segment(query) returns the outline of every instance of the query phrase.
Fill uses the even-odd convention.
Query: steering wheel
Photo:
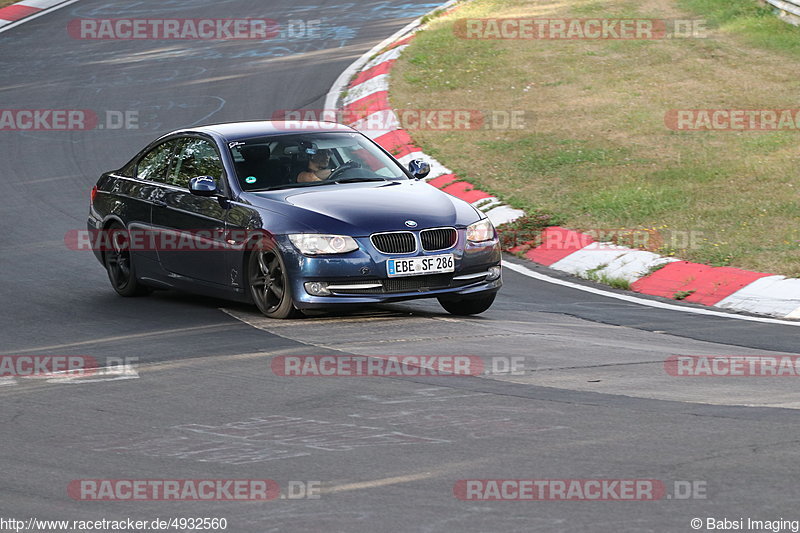
[[[341,174],[345,171],[351,169],[357,168],[361,168],[361,164],[352,160],[350,160],[335,168],[328,177],[326,181],[334,181],[335,177]]]

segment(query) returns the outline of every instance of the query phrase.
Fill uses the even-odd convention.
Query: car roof
[[[170,135],[181,133],[202,133],[230,141],[255,137],[287,134],[310,133],[352,132],[356,130],[341,124],[330,122],[302,121],[246,121],[215,124],[180,130],[171,133]]]

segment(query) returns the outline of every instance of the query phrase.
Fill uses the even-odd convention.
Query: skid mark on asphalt
[[[231,315],[256,328],[313,346],[364,356],[407,355],[469,355],[483,358],[488,372],[479,378],[522,385],[650,399],[714,405],[753,406],[799,409],[800,395],[793,380],[769,378],[701,377],[684,378],[671,375],[665,370],[665,361],[672,355],[779,355],[769,352],[665,335],[612,325],[584,329],[585,321],[549,323],[538,321],[539,315],[533,315],[530,322],[496,319],[450,319],[446,322],[433,315],[385,312],[381,315],[330,317],[286,322],[271,320],[254,313],[227,311]],[[504,358],[521,362],[507,372],[495,367],[494,363]],[[413,403],[417,398],[412,395],[402,400],[388,398],[383,400]],[[461,385],[454,381],[446,386],[458,389]]]
[[[45,376],[32,376],[0,378],[0,386],[7,386],[12,385],[19,386],[23,386],[28,383],[65,384],[74,385],[103,383],[111,381],[117,381],[135,379],[139,379],[140,375],[134,368],[127,366],[125,368],[113,367],[105,367],[94,370],[88,375],[71,375],[65,372],[58,372]]]
[[[442,402],[457,399],[479,396],[485,396],[489,394],[485,393],[463,393],[458,389],[453,389],[437,387],[418,389],[409,394],[398,394],[392,395],[386,392],[380,396],[372,395],[359,395],[358,398],[367,401],[379,404],[387,405],[411,403],[419,403]]]
[[[495,331],[493,322],[481,322],[449,318],[431,317],[389,311],[360,316],[307,318],[299,320],[278,320],[267,318],[259,313],[228,309],[220,309],[225,313],[253,327],[269,333],[317,347],[348,352],[361,346],[415,343],[454,341],[460,342],[479,339],[526,337],[540,334],[529,332]]]
[[[81,180],[85,179],[85,176],[79,175],[66,175],[64,176],[60,176],[44,178],[32,180],[23,180],[15,182],[15,186],[24,186],[41,183],[48,182],[63,180],[68,179],[77,180]]]
[[[181,359],[176,361],[136,364],[134,368],[115,373],[113,370],[100,377],[107,377],[108,379],[83,380],[73,379],[71,383],[114,381],[141,378],[143,373],[145,378],[151,374],[177,370],[181,371],[191,369],[197,371],[218,366],[220,357],[214,356],[203,356]],[[17,379],[13,377],[0,378],[0,395],[4,395],[4,393],[16,395],[33,392],[46,388],[48,384],[63,384],[70,383],[69,379],[37,379],[33,378]],[[294,347],[276,350],[228,355],[224,356],[226,362],[243,361],[262,359],[269,359],[278,355],[301,354],[305,353],[307,349]],[[19,385],[15,387],[3,387],[9,385]]]
[[[320,452],[345,452],[368,447],[382,447],[391,446],[451,443],[448,439],[431,438],[393,430],[378,426],[349,423],[337,423],[306,418],[272,415],[218,425],[186,424],[170,427],[156,434],[121,438],[117,435],[102,435],[89,437],[93,451],[142,455],[152,457],[172,458],[219,464],[242,465],[309,456]]]
[[[152,17],[159,15],[173,14],[183,11],[195,11],[204,4],[209,4],[209,2],[193,2],[189,5],[183,0],[162,0],[158,3],[135,2],[122,3],[114,2],[88,5],[80,4],[70,10],[72,15],[78,17],[131,17],[135,16]],[[214,0],[213,5],[235,4],[237,0]]]
[[[11,350],[7,350],[7,353],[22,354],[33,352],[44,352],[56,350],[64,350],[84,346],[114,342],[135,340],[161,336],[167,336],[184,333],[203,330],[207,331],[217,329],[230,329],[230,323],[226,322],[219,322],[221,323],[201,326],[152,331],[138,334],[106,337],[84,341],[69,343],[41,346]]]
[[[411,474],[380,479],[369,481],[337,485],[321,491],[324,494],[328,494],[358,490],[372,489],[390,485],[405,483],[427,479],[434,477],[434,472],[425,472],[417,474]]]
[[[618,326],[593,324],[577,319],[573,322],[548,322],[535,315],[528,321],[493,319],[456,318],[384,311],[380,314],[357,316],[348,315],[287,321],[269,319],[255,312],[223,309],[229,315],[255,328],[305,344],[360,355],[473,355],[486,358],[497,357],[525,357],[524,372],[529,373],[543,368],[584,367],[615,365],[661,363],[669,356],[678,353],[706,353],[710,348],[699,350],[697,341],[671,338]],[[493,374],[503,374],[488,361]],[[652,338],[657,338],[661,344],[653,343]]]
[[[493,406],[489,409],[482,407],[473,408],[469,413],[465,413],[462,407],[436,405],[431,407],[413,406],[388,413],[352,414],[348,416],[364,423],[375,420],[390,426],[410,426],[420,430],[441,430],[445,428],[452,428],[464,431],[467,438],[475,439],[494,438],[500,435],[506,436],[513,435],[529,436],[535,433],[571,429],[567,426],[532,423],[521,419],[522,409],[516,406],[512,407]],[[524,412],[528,414],[536,411],[525,407]],[[391,404],[378,399],[378,403]],[[367,395],[358,397],[362,399],[368,399]],[[477,396],[475,395],[463,395],[459,397]],[[547,413],[552,416],[552,409]],[[479,417],[477,411],[481,411]]]
[[[473,469],[478,465],[487,463],[492,460],[486,457],[485,459],[456,462],[451,462],[441,467],[423,472],[401,475],[366,481],[346,483],[325,487],[321,490],[321,494],[330,494],[360,490],[365,490],[394,485],[448,476],[465,468]]]

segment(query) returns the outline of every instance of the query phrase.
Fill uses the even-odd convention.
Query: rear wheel
[[[261,249],[257,248],[250,255],[248,263],[248,270],[250,294],[257,307],[266,317],[281,319],[298,317],[302,315],[294,306],[288,277],[283,260],[276,249]]]
[[[134,264],[130,247],[130,237],[128,232],[121,224],[115,223],[106,229],[109,239],[110,247],[104,253],[104,265],[107,271],[109,279],[115,291],[122,296],[127,297],[146,295],[152,290],[141,284],[136,277]]]
[[[456,298],[440,297],[437,299],[442,307],[451,314],[464,316],[478,314],[482,313],[490,308],[496,296],[496,292],[491,294]]]

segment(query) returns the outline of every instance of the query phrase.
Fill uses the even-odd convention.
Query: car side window
[[[168,141],[155,147],[138,161],[136,176],[140,179],[163,182],[171,162],[171,157],[174,146],[174,141]]]
[[[178,141],[177,155],[167,178],[167,183],[187,189],[190,179],[200,176],[211,176],[217,179],[221,179],[224,173],[222,162],[213,144],[207,140],[195,138],[188,138]]]

